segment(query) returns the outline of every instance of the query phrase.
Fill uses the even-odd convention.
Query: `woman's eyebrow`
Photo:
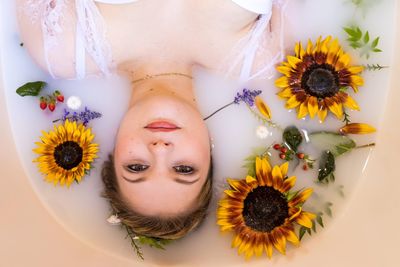
[[[200,180],[200,177],[192,181],[188,181],[183,179],[177,178],[174,179],[174,181],[181,184],[190,185],[195,183]]]
[[[133,180],[129,179],[124,176],[122,176],[123,179],[130,183],[137,183],[145,181],[145,177],[141,177]]]

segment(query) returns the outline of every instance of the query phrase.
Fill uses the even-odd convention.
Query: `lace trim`
[[[63,13],[66,6],[65,0],[28,0],[25,5],[24,10],[26,15],[31,18],[32,24],[40,23],[42,30],[43,39],[44,47],[44,55],[46,64],[49,72],[52,77],[54,76],[49,58],[49,55],[58,44],[58,36],[62,31],[62,27],[60,26],[60,22],[63,16]]]
[[[226,60],[225,64],[229,64],[228,70],[226,76],[232,76],[241,64],[240,79],[243,82],[262,77],[265,78],[271,78],[274,73],[274,68],[275,64],[282,60],[284,56],[284,14],[288,1],[286,0],[276,0],[272,3],[280,8],[280,23],[276,32],[270,32],[269,29],[270,22],[272,15],[272,11],[265,15],[261,15],[256,23],[246,36],[239,41],[232,50],[228,59],[233,57],[234,61]],[[222,66],[222,70],[227,69]]]
[[[109,75],[110,73],[109,67],[111,64],[111,50],[106,37],[105,23],[102,16],[93,1],[88,1],[76,0],[76,7],[77,11],[78,23],[82,35],[85,42],[85,46],[86,50],[98,66],[102,73]],[[83,75],[77,72],[77,76],[81,76]]]

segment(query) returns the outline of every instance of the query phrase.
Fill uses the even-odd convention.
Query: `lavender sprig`
[[[73,112],[71,115],[71,112],[66,109],[64,109],[64,113],[61,119],[54,120],[53,123],[57,122],[61,120],[64,122],[68,119],[69,121],[82,122],[84,126],[88,126],[87,125],[90,121],[94,119],[99,118],[103,115],[102,114],[98,112],[89,110],[86,106],[84,110],[85,111],[77,112]]]
[[[260,90],[251,90],[244,88],[242,91],[237,93],[233,101],[223,106],[215,111],[204,119],[205,120],[209,119],[211,117],[220,111],[233,104],[240,104],[240,102],[244,102],[245,103],[249,106],[251,107],[254,105],[254,101],[255,97],[261,94],[263,92]]]
[[[236,104],[239,104],[240,102],[244,102],[251,107],[254,105],[254,101],[255,97],[261,94],[263,92],[260,90],[251,90],[244,88],[241,93],[238,92],[235,97],[233,102]]]

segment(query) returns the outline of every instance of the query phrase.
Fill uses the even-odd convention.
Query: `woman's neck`
[[[178,97],[190,104],[197,107],[193,87],[192,66],[187,67],[155,68],[138,68],[134,71],[130,71],[128,74],[131,81],[132,89],[130,107],[147,94],[152,94],[166,90],[177,97]]]

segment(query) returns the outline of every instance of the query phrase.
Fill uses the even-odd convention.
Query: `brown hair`
[[[116,213],[123,224],[131,229],[135,234],[140,235],[165,239],[178,239],[184,236],[192,230],[198,227],[205,218],[207,214],[207,210],[212,196],[212,174],[213,172],[212,159],[210,159],[210,166],[207,178],[197,198],[198,207],[194,211],[174,217],[164,218],[153,216],[145,216],[133,210],[126,202],[123,198],[118,186],[116,174],[112,155],[109,155],[109,160],[104,163],[102,171],[102,178],[105,188],[102,195],[108,200],[114,213]]]

